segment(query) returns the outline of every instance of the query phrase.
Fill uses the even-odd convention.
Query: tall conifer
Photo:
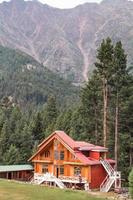
[[[95,63],[96,69],[102,82],[103,100],[103,145],[106,146],[107,146],[107,142],[108,124],[108,103],[109,87],[109,83],[111,75],[113,62],[113,51],[114,51],[112,43],[110,38],[105,39],[107,40],[103,40],[101,44],[99,50],[98,48],[97,58],[97,62]]]

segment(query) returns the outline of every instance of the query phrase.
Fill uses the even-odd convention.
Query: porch
[[[85,190],[89,190],[89,185],[86,179],[82,177],[76,177],[72,176],[74,177],[68,176],[59,176],[58,178],[52,174],[50,173],[43,174],[35,173],[34,172],[34,177],[31,182],[31,183],[38,184],[42,184],[46,183],[48,185],[49,183],[50,187],[52,185],[57,186],[62,189],[67,188],[71,188],[75,189],[77,188],[81,188]]]

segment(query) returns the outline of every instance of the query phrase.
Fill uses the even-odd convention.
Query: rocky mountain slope
[[[104,0],[101,4],[93,3],[88,3],[76,7],[72,9],[59,9],[48,6],[36,1],[12,0],[9,2],[4,2],[0,4],[0,45],[6,46],[20,50],[34,57],[38,61],[48,68],[77,84],[87,79],[89,72],[92,71],[93,65],[95,58],[96,49],[103,38],[110,36],[114,40],[112,41],[122,40],[123,43],[128,55],[128,62],[132,62],[133,44],[133,2],[126,0]]]

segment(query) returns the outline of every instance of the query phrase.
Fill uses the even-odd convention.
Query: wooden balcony
[[[38,163],[47,163],[45,164],[53,163],[53,161],[51,160],[34,160],[31,162]]]
[[[87,180],[83,177],[80,178],[75,176],[61,176],[61,175],[58,177],[62,182],[67,183],[77,183],[75,184],[80,183],[84,183],[82,184],[87,183]]]

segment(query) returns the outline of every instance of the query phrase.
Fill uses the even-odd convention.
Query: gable
[[[75,141],[70,137],[63,131],[56,131],[54,132],[44,140],[43,141],[41,144],[40,143],[38,147],[41,148],[46,142],[50,140],[50,138],[53,138],[51,137],[56,136],[59,140],[59,138],[63,141],[61,142],[65,141],[63,142],[68,145],[71,149],[74,149],[75,145]]]
[[[50,136],[53,136],[51,137],[50,137],[44,141],[40,146],[39,144],[39,148],[38,151],[28,160],[31,161],[36,158],[37,158],[44,152],[49,148],[51,148],[52,152],[53,151],[56,149],[64,149],[68,150],[72,153],[73,153],[73,149],[69,148],[71,147],[63,141],[62,140],[59,136],[58,138],[58,135],[54,134]]]
[[[42,160],[54,160],[55,158],[55,152],[57,151],[59,153],[64,152],[64,161],[74,162],[81,163],[81,161],[76,157],[74,152],[73,149],[69,148],[71,147],[69,146],[60,138],[56,135],[53,135],[52,137],[45,141],[38,150],[29,160],[30,161],[35,162],[33,161]],[[49,153],[49,157],[48,155]]]

